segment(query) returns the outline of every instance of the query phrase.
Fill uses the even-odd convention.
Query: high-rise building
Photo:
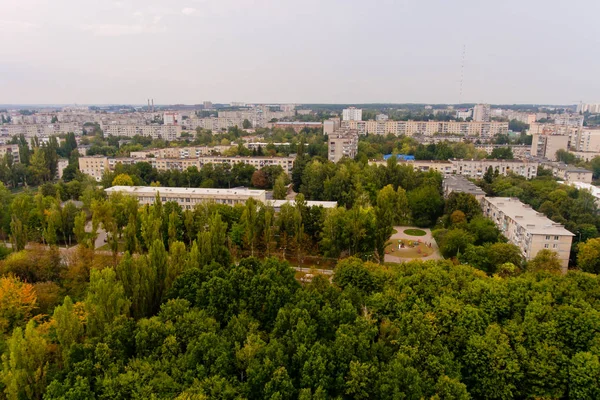
[[[570,137],[567,135],[556,135],[534,134],[532,136],[531,155],[534,156],[546,158],[550,160],[556,160],[556,154],[558,150],[568,150],[569,148]]]
[[[330,161],[336,163],[344,157],[355,158],[358,151],[358,133],[356,130],[348,129],[340,129],[329,135],[328,146],[328,157]]]
[[[335,131],[340,128],[340,123],[341,123],[339,118],[331,118],[329,119],[324,121],[323,124],[324,134],[328,135],[334,133],[334,130]]]
[[[358,109],[354,107],[350,107],[346,109],[343,109],[343,118],[341,118],[345,121],[358,121],[362,120],[362,109]]]
[[[179,116],[177,113],[173,112],[165,112],[163,115],[163,121],[165,125],[177,125],[179,121]]]
[[[580,127],[583,126],[584,119],[584,115],[574,114],[562,114],[555,117],[555,121],[554,121],[556,125],[567,126],[576,126]]]
[[[478,104],[474,106],[473,111],[473,120],[477,122],[488,122],[490,121],[491,109],[489,104]]]
[[[203,108],[206,110],[213,109],[213,105],[211,101],[204,101],[203,104]]]
[[[466,121],[467,119],[472,117],[472,109],[467,109],[469,110],[457,110],[456,113],[456,118],[458,119],[462,119]]]
[[[577,107],[577,113],[583,113],[587,112],[593,114],[599,114],[600,112],[600,103],[591,103],[593,104],[587,103],[580,103]]]

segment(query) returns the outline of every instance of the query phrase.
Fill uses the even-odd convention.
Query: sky
[[[499,104],[533,103],[540,104],[572,104],[582,102],[600,102],[600,23],[600,1],[596,0],[487,0],[296,0],[0,0],[0,104],[144,104],[149,97],[157,104],[197,104],[203,101],[265,103],[438,103],[479,102]]]

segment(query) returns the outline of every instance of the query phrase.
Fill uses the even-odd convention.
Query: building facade
[[[483,214],[494,222],[504,236],[513,244],[519,247],[523,256],[527,260],[532,260],[542,248],[556,252],[561,263],[562,272],[566,273],[568,266],[573,234],[567,230],[560,224],[554,222],[515,198],[483,197],[482,202]]]
[[[266,192],[263,190],[239,189],[186,188],[176,187],[157,187],[135,186],[114,186],[104,190],[109,195],[116,193],[120,193],[132,196],[138,199],[140,205],[153,204],[158,194],[162,203],[172,201],[177,203],[184,209],[192,209],[197,204],[209,201],[221,204],[232,205],[244,203],[251,198],[261,202],[266,202]]]
[[[346,109],[343,109],[342,114],[342,119],[345,121],[361,121],[362,119],[362,109],[358,109],[354,107],[350,107]]]
[[[546,158],[550,160],[557,160],[556,153],[559,150],[568,150],[570,146],[570,137],[566,135],[557,135],[535,134],[532,137],[532,142],[530,151],[532,156]]]
[[[489,104],[478,104],[474,106],[473,111],[473,121],[478,122],[489,122],[490,120],[491,112],[491,108]]]
[[[162,139],[170,141],[178,139],[181,135],[182,129],[180,125],[132,125],[111,124],[107,125],[103,125],[102,128],[105,137],[108,136],[116,136],[133,137],[138,135],[141,136],[150,137],[154,139]]]
[[[356,130],[346,129],[341,129],[329,135],[328,146],[328,157],[330,161],[336,163],[344,157],[352,158],[356,157],[358,150],[358,133]]]

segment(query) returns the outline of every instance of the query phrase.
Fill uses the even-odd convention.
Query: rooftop
[[[137,186],[136,186],[115,186],[105,189],[108,194],[117,192],[121,192],[129,194],[135,194],[156,195],[156,193],[181,195],[186,194],[198,194],[215,195],[219,194],[224,195],[237,195],[260,196],[265,194],[265,190],[256,190],[243,188],[233,189],[200,188],[170,187]]]
[[[324,208],[333,208],[337,207],[337,202],[335,201],[306,201],[306,205],[309,207],[316,206],[320,206]],[[279,208],[284,204],[294,204],[294,200],[268,200],[268,203],[275,208]]]
[[[536,211],[527,205],[515,198],[499,197],[486,197],[485,200],[494,205],[504,214],[515,221],[526,229],[529,233],[536,234],[574,236],[574,234],[564,228],[564,226],[551,220],[542,214]]]
[[[443,185],[451,188],[452,191],[472,194],[472,195],[476,196],[480,195],[485,197],[485,192],[479,187],[467,179],[463,176],[459,175],[450,175],[445,177],[443,181]]]

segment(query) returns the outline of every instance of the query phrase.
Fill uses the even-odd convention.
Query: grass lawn
[[[411,236],[425,236],[426,234],[426,232],[420,229],[417,229],[411,228],[403,231],[403,233],[404,233]]]
[[[396,257],[403,258],[421,258],[429,256],[434,253],[434,249],[429,247],[425,243],[421,243],[414,247],[407,246],[404,248],[398,249],[398,240],[394,240],[386,247],[386,253]]]

